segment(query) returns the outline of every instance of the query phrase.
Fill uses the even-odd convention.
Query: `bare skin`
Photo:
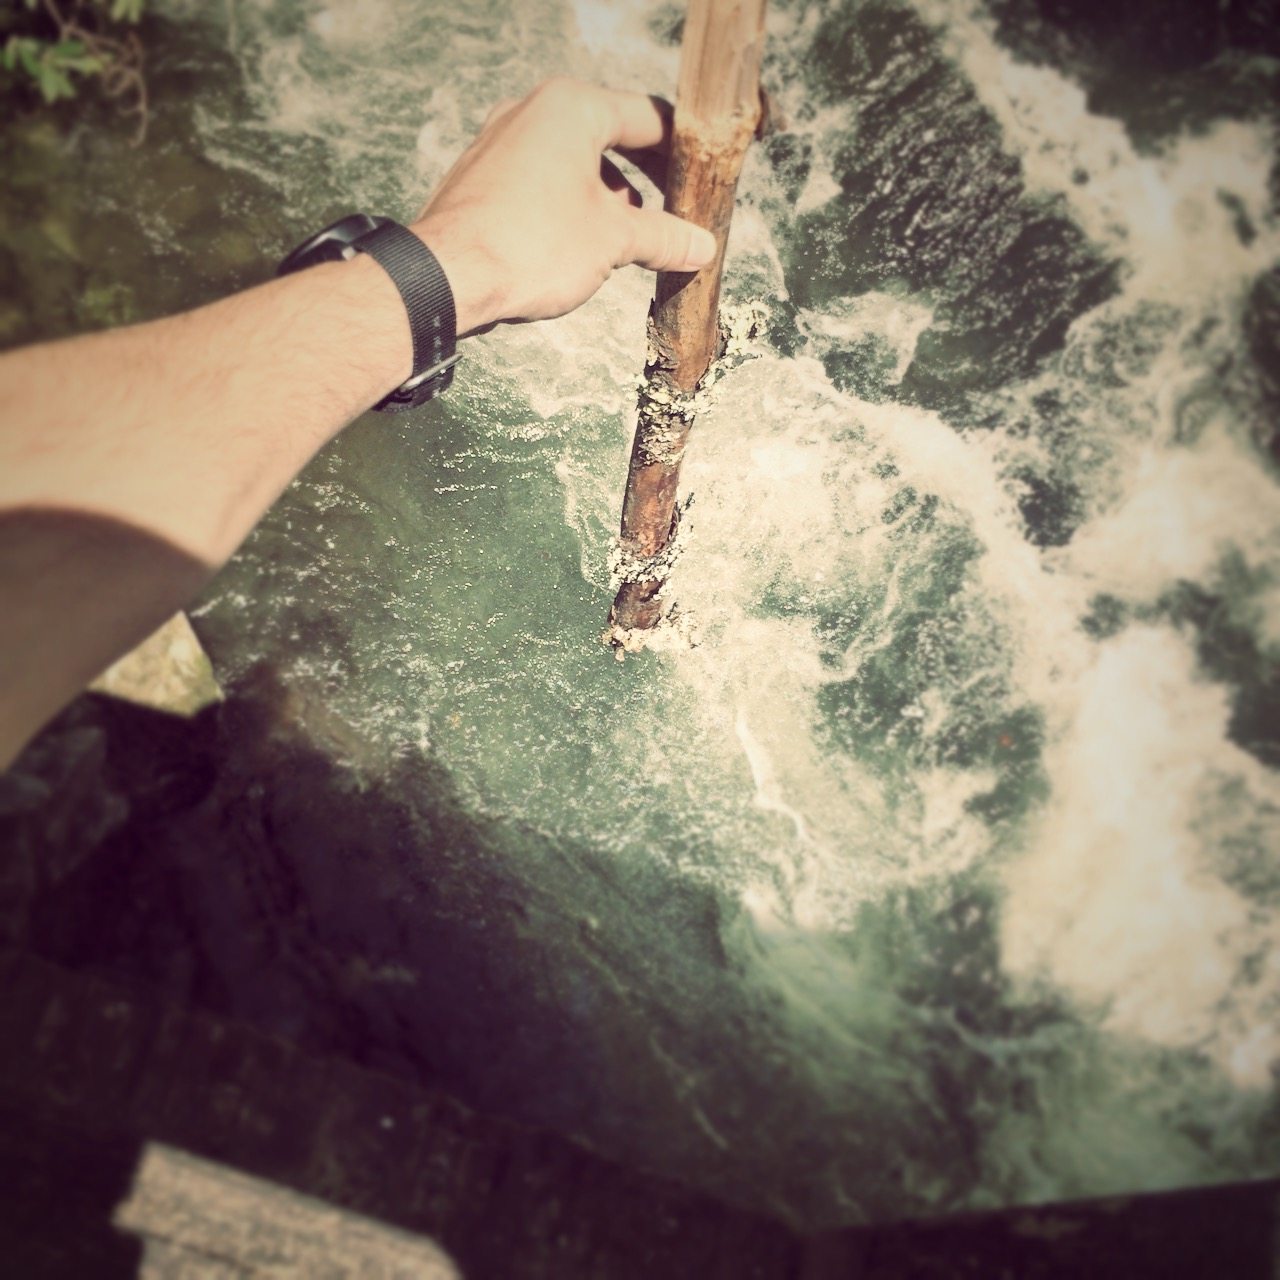
[[[348,262],[324,264],[166,320],[5,353],[0,361],[0,769],[8,765],[33,733],[97,673],[187,601],[231,554],[306,462],[353,418],[405,380],[412,371],[412,343],[403,305],[391,280],[373,260],[359,254]],[[651,98],[565,81],[550,81],[524,99],[499,105],[410,227],[437,254],[454,291],[460,335],[501,323],[560,316],[587,301],[619,265],[635,264],[654,270],[697,270],[714,256],[711,234],[663,212],[645,208],[603,153],[611,148],[661,155],[667,140],[667,113]]]

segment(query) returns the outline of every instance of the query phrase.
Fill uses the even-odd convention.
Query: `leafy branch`
[[[144,51],[134,27],[140,21],[146,0],[22,0],[28,17],[10,15],[3,24],[11,29],[16,23],[20,29],[9,33],[0,52],[0,69],[37,90],[46,105],[75,98],[80,81],[95,77],[106,96],[117,101],[123,113],[137,116],[134,145],[144,140],[148,119],[148,95],[143,71]]]

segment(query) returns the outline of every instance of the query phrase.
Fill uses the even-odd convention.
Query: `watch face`
[[[350,246],[355,240],[389,221],[383,217],[374,217],[364,214],[353,214],[342,218],[312,236],[293,249],[282,261],[277,269],[278,277],[324,262],[341,260],[350,256]]]

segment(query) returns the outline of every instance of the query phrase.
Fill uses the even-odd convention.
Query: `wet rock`
[[[144,641],[114,663],[92,683],[93,690],[158,710],[189,717],[223,699],[210,663],[185,614],[180,613],[173,616]]]
[[[96,726],[64,720],[31,745],[0,779],[0,881],[0,945],[22,944],[29,927],[30,906],[39,892],[68,878],[86,861],[100,842],[118,828],[128,815],[128,805],[118,792],[101,784],[106,752],[104,733]]]

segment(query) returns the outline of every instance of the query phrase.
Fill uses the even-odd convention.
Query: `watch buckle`
[[[394,394],[411,391],[452,369],[462,359],[462,353],[456,351],[452,355],[412,377],[397,388]]]
[[[452,355],[407,380],[374,406],[374,411],[387,412],[403,412],[425,403],[446,390],[452,382],[453,370],[462,358],[462,353],[456,352]]]

